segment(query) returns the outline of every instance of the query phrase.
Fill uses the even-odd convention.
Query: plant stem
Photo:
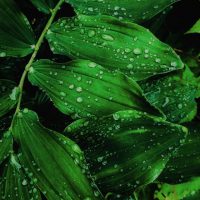
[[[19,95],[17,104],[15,112],[13,116],[13,117],[10,129],[12,128],[12,126],[14,118],[16,115],[20,110],[21,103],[22,99],[23,89],[25,79],[28,72],[31,66],[34,61],[35,57],[36,57],[44,39],[44,38],[56,15],[61,6],[64,2],[64,0],[59,0],[59,1],[55,7],[55,8],[51,10],[51,16],[48,21],[41,34],[35,46],[34,51],[29,61],[25,67],[25,69],[22,75],[18,86],[19,90]]]

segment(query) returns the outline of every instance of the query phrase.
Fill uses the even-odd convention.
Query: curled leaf
[[[190,68],[186,68],[183,72],[170,75],[152,80],[151,79],[143,81],[140,85],[143,89],[144,95],[149,102],[154,106],[163,112],[166,116],[168,121],[179,123],[187,122],[192,120],[195,116],[197,112],[197,104],[195,99],[198,95],[198,87],[197,80],[189,69]]]
[[[183,68],[183,64],[178,55],[167,45],[158,40],[150,31],[140,26],[133,23],[119,21],[115,18],[107,16],[87,16],[81,15],[76,18],[64,18],[53,24],[48,32],[46,37],[48,40],[52,51],[57,54],[66,55],[73,58],[79,58],[88,59],[102,65],[102,66],[114,71],[118,70],[131,77],[135,80],[141,80],[154,75],[165,73]]]
[[[33,85],[39,86],[41,88],[46,91],[46,92],[60,111],[66,114],[75,114],[81,117],[87,117],[92,115],[101,116],[112,113],[116,111],[127,109],[134,109],[160,115],[159,112],[148,104],[142,94],[140,87],[135,81],[118,72],[111,72],[93,62],[86,60],[79,60],[61,64],[46,60],[41,60],[34,63],[29,72],[29,79]]]
[[[137,188],[155,181],[165,167],[166,164],[171,156],[184,140],[187,130],[185,127],[167,122],[160,118],[151,116],[134,110],[127,111],[120,111],[106,117],[98,118],[97,120],[93,119],[75,122],[66,128],[67,135],[75,140],[83,150],[89,164],[89,168],[92,174],[95,178],[98,186],[105,194],[112,192],[121,195],[129,195]]]
[[[90,175],[84,162],[84,156],[78,145],[69,139],[58,133],[50,130],[44,127],[40,124],[36,113],[24,108],[23,112],[19,112],[17,116],[15,117],[13,127],[13,134],[20,147],[21,154],[19,155],[19,159],[22,165],[29,177],[42,192],[48,200],[62,199],[67,200],[71,199],[75,200],[92,199],[90,200],[101,199],[100,194],[96,188],[94,183],[89,181],[88,178]],[[92,183],[93,189],[91,186]]]

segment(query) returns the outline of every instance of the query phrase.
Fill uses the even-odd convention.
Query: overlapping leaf
[[[56,5],[58,1],[59,0],[31,0],[32,3],[36,6],[38,10],[44,13],[48,14],[52,11],[50,10],[53,9]]]
[[[86,16],[82,15],[76,18],[64,18],[53,24],[46,37],[50,43],[51,49],[54,53],[65,55],[75,58],[81,58],[88,59],[102,65],[102,66],[114,71],[118,70],[122,72],[136,80],[141,80],[154,75],[170,72],[184,67],[180,59],[172,49],[167,45],[158,40],[150,31],[138,25],[127,22],[121,22],[115,18],[107,16]]]
[[[163,184],[160,186],[160,190],[155,192],[155,198],[159,200],[167,200],[165,199],[174,200],[199,200],[200,194],[200,178],[198,177],[190,181],[185,183],[182,183],[174,185],[167,184]]]
[[[83,120],[75,122],[66,128],[67,134],[77,142],[84,151],[87,160],[89,164],[89,168],[92,174],[95,178],[98,186],[105,193],[112,192],[120,194],[127,195],[133,192],[133,190],[140,186],[153,182],[160,174],[163,170],[170,157],[176,149],[183,141],[187,131],[185,127],[166,122],[160,118],[150,116],[143,113],[132,110],[128,111],[120,111],[110,116],[89,120]]]
[[[112,113],[116,111],[127,109],[134,109],[151,113],[159,114],[157,110],[156,110],[148,104],[142,95],[140,87],[136,82],[122,74],[117,72],[110,72],[99,65],[93,62],[86,60],[78,60],[63,64],[54,63],[48,60],[41,60],[34,63],[29,73],[29,79],[33,85],[35,85],[45,90],[59,110],[66,114],[77,114],[81,117],[85,117],[93,115],[97,116],[101,116]]]
[[[141,85],[145,96],[150,103],[162,111],[167,117],[168,121],[183,123],[181,122],[191,121],[197,113],[197,104],[194,98],[198,97],[198,87],[197,80],[189,69],[190,68],[186,68],[184,72],[178,74],[174,74],[153,80],[149,79],[144,81]]]
[[[195,177],[200,176],[200,147],[199,149],[200,143],[200,125],[197,123],[192,123],[188,125],[189,131],[189,132],[188,136],[184,145],[180,147],[175,156],[173,156],[170,160],[165,169],[159,178],[160,181],[170,183],[179,183],[190,180],[191,178]]]
[[[11,110],[15,105],[17,101],[18,92],[18,88],[17,88],[15,83],[9,80],[0,79],[0,117],[2,116]]]
[[[88,180],[89,175],[86,164],[84,162],[83,154],[79,147],[74,142],[58,133],[52,131],[42,126],[39,122],[36,113],[25,108],[23,112],[19,112],[14,121],[13,128],[13,134],[20,146],[21,152],[19,159],[26,171],[29,177],[40,189],[47,198],[49,200],[61,199],[66,200],[72,199],[77,200],[89,199],[93,200],[97,199],[101,199],[100,195],[96,189],[94,184]],[[94,193],[90,185],[93,185]]]
[[[12,137],[10,132],[8,131],[3,134],[0,134],[0,164],[8,157],[10,152],[12,149]]]
[[[38,187],[35,187],[33,182],[29,184],[29,181],[25,175],[24,174],[19,163],[18,164],[17,157],[13,155],[12,154],[10,161],[10,163],[7,163],[4,167],[3,173],[0,177],[0,199],[3,200],[3,199],[8,200],[41,200],[40,194],[37,188]]]
[[[0,3],[0,57],[10,56],[15,57],[20,57],[25,56],[31,53],[33,50],[35,42],[34,35],[29,23],[26,17],[20,11],[14,0],[1,0]]]
[[[113,16],[119,18],[120,20],[124,19],[133,21],[137,23],[140,23],[149,19],[150,19],[157,14],[162,11],[167,7],[175,2],[179,1],[177,0],[159,0],[161,1],[153,0],[150,1],[148,0],[99,0],[65,0],[68,2],[74,7],[77,12],[82,14],[89,15],[98,15],[100,14]]]

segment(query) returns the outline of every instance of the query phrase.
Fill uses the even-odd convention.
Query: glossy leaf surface
[[[18,92],[18,88],[17,88],[15,83],[9,80],[1,79],[0,80],[0,117],[9,112],[15,105],[17,101]]]
[[[38,187],[35,187],[33,181],[31,184],[23,172],[19,163],[16,156],[12,155],[9,163],[5,164],[2,175],[0,177],[0,199],[3,200],[3,199],[8,200],[41,200],[40,194],[37,188]]]
[[[186,68],[182,73],[174,74],[156,79],[152,80],[148,80],[144,81],[141,85],[145,96],[150,103],[154,106],[162,111],[167,117],[168,121],[180,123],[190,121],[193,119],[197,112],[197,104],[195,99],[198,95],[198,85],[197,80],[189,69],[190,68]]]
[[[12,137],[10,132],[8,131],[2,134],[0,134],[0,164],[8,157],[12,149]]]
[[[143,113],[132,110],[128,111],[120,111],[115,114],[93,120],[80,120],[71,124],[66,129],[67,134],[77,142],[83,150],[89,164],[89,168],[92,174],[95,178],[98,186],[104,193],[113,192],[122,195],[127,195],[134,191],[137,187],[153,182],[160,174],[171,156],[176,149],[182,143],[187,132],[186,128],[182,126],[169,123],[160,118],[150,116]]]
[[[89,15],[108,15],[116,17],[120,19],[121,20],[123,19],[133,21],[137,23],[140,23],[147,20],[152,18],[154,16],[162,11],[167,7],[175,2],[177,2],[177,0],[150,0],[152,1],[146,0],[94,0],[65,0],[68,2],[74,7],[77,12],[82,14]]]
[[[192,122],[187,126],[189,130],[189,133],[186,140],[185,144],[179,148],[175,155],[170,160],[165,169],[159,178],[160,181],[168,183],[173,183],[173,184],[177,183],[181,183],[192,179],[192,178],[200,176],[200,147],[199,149],[200,143],[200,127],[199,123]]]
[[[0,57],[10,56],[15,57],[21,57],[25,56],[29,54],[33,51],[35,43],[34,35],[28,20],[19,9],[17,5],[14,0],[1,0],[0,3]]]
[[[38,119],[37,114],[24,108],[23,112],[19,112],[14,121],[13,128],[13,133],[14,137],[17,141],[20,146],[21,152],[19,159],[22,164],[22,167],[25,168],[27,173],[29,177],[40,189],[47,198],[49,200],[61,199],[66,200],[72,199],[75,200],[81,200],[89,198],[93,200],[96,199],[101,199],[97,190],[95,193],[97,197],[96,198],[93,191],[95,188],[95,184],[93,184],[93,189],[91,188],[90,184],[91,184],[87,177],[90,176],[87,170],[87,166],[84,162],[84,158],[83,154],[78,145],[69,139],[58,133],[45,128],[39,123]]]
[[[131,77],[135,80],[141,80],[154,75],[165,73],[183,68],[183,64],[178,56],[169,46],[160,41],[148,30],[136,24],[127,22],[121,22],[115,18],[107,16],[87,16],[81,15],[76,18],[64,18],[53,24],[46,37],[48,40],[52,51],[57,54],[66,55],[72,58],[79,58],[88,59],[102,65],[102,66],[114,71],[118,70]]]
[[[101,116],[112,113],[116,111],[127,109],[133,109],[145,111],[150,113],[159,114],[159,112],[148,104],[142,95],[140,87],[135,81],[118,72],[111,72],[93,62],[86,60],[79,60],[66,63],[60,64],[47,60],[41,60],[34,63],[29,73],[29,79],[33,85],[39,86],[41,88],[46,91],[46,92],[60,111],[66,114],[75,114],[81,117],[87,117],[92,115]]]

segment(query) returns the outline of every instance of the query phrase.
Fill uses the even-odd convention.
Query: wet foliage
[[[0,0],[0,200],[137,200],[200,200],[200,48],[200,0],[194,0],[33,0]]]

